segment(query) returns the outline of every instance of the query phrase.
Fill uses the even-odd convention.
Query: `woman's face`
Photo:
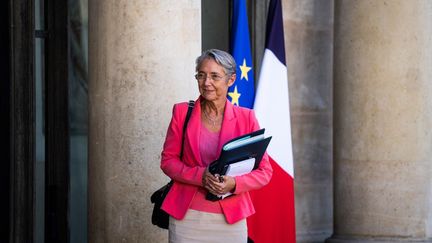
[[[226,99],[228,88],[234,83],[235,79],[235,74],[230,77],[226,74],[223,67],[218,64],[212,59],[208,58],[202,62],[197,74],[197,79],[200,93],[203,98],[209,101],[214,101]]]

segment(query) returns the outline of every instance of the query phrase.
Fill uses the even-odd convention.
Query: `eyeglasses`
[[[199,73],[195,75],[195,78],[199,81],[204,81],[208,79],[206,78],[210,77],[211,80],[216,82],[221,80],[228,75],[219,76],[221,75],[215,74],[211,74],[208,76],[207,74],[203,73]]]

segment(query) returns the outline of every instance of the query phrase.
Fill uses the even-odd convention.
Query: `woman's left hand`
[[[236,183],[234,177],[228,176],[218,176],[219,180],[218,182],[212,181],[209,183],[209,187],[208,188],[206,187],[210,192],[216,195],[223,195],[229,192],[233,192],[235,189]]]

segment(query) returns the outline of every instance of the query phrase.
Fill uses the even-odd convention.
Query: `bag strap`
[[[194,102],[193,100],[190,100],[188,104],[188,109],[184,123],[183,127],[182,140],[182,144],[181,148],[180,159],[182,159],[183,155],[183,151],[185,135],[186,129],[195,103]],[[172,186],[173,182],[172,178],[168,184],[167,185],[169,189]],[[167,191],[163,193],[167,193]]]
[[[189,121],[193,108],[195,104],[196,103],[192,100],[189,100],[188,106],[188,110],[186,116],[183,127],[182,140],[182,144],[181,148],[180,159],[184,158],[183,157],[183,152],[185,136],[187,125]]]

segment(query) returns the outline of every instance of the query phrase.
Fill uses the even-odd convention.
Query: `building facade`
[[[187,0],[170,1],[140,0],[76,0],[72,1],[42,0],[29,1],[11,0],[2,2],[1,73],[7,82],[2,82],[0,109],[6,118],[2,120],[2,190],[9,198],[3,201],[1,242],[167,242],[167,232],[151,225],[151,193],[169,180],[159,169],[160,154],[173,104],[197,98],[198,92],[194,78],[195,59],[205,48],[229,49],[231,1]],[[432,2],[424,0],[364,1],[282,0],[291,111],[295,174],[296,224],[297,242],[432,242],[432,135],[429,128],[432,123],[432,81]],[[255,73],[258,77],[264,46],[265,28],[268,0],[257,1],[247,0]]]

